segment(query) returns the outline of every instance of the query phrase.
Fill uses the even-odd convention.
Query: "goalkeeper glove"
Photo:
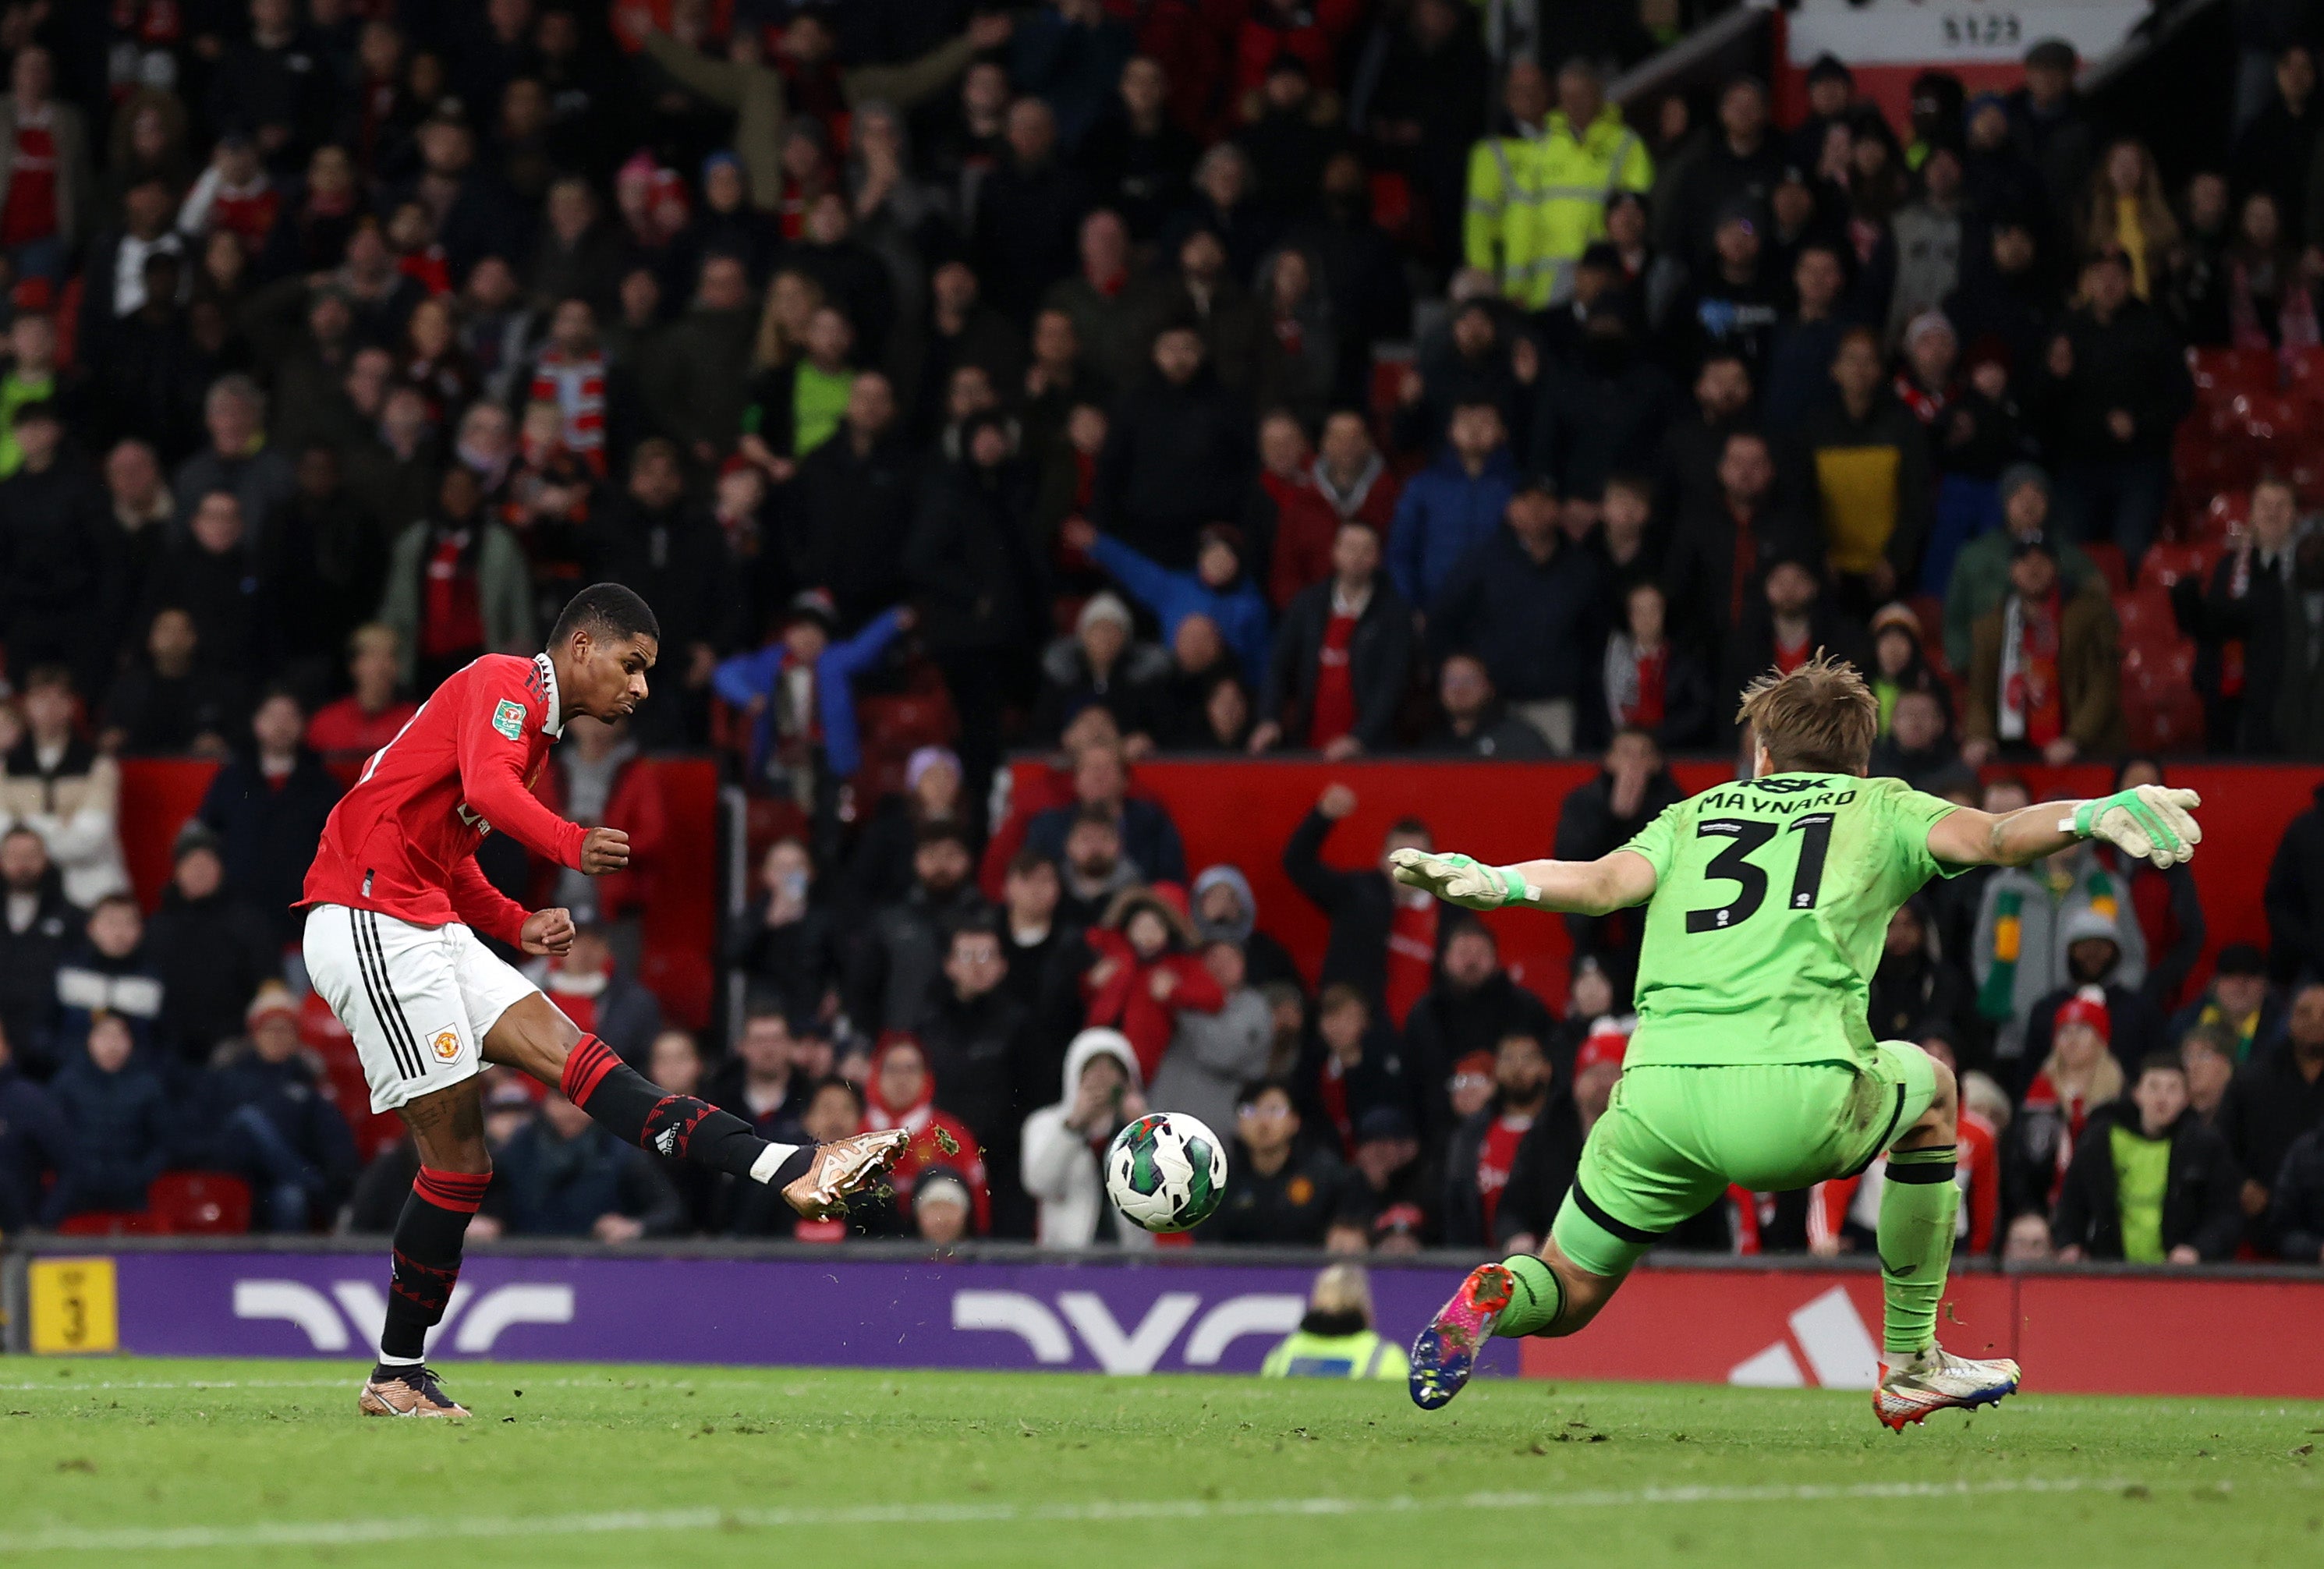
[[[1436,854],[1408,847],[1397,850],[1390,857],[1392,877],[1404,885],[1425,890],[1442,900],[1471,909],[1490,910],[1512,903],[1527,903],[1533,891],[1514,868],[1485,865],[1464,854]]]
[[[2142,785],[2109,796],[2083,802],[2059,828],[2085,839],[2102,838],[2134,857],[2147,860],[2163,870],[2191,860],[2195,845],[2200,842],[2201,831],[2190,812],[2201,803],[2193,790],[2167,789],[2154,785]]]

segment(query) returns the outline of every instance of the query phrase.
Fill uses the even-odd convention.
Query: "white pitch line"
[[[817,1527],[1071,1524],[1296,1516],[1333,1517],[1448,1510],[1513,1510],[1701,1504],[1797,1503],[2117,1491],[2129,1484],[2122,1479],[1998,1479],[1979,1481],[1679,1487],[1551,1492],[1483,1492],[1434,1499],[1324,1497],[1243,1500],[1119,1500],[1043,1505],[939,1503],[776,1509],[699,1508],[502,1518],[473,1517],[441,1519],[410,1516],[366,1519],[102,1529],[66,1527],[0,1535],[0,1555],[88,1551],[132,1552],[353,1546],[416,1540]]]

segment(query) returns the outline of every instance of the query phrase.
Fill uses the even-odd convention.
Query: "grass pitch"
[[[862,1564],[927,1569],[1162,1559],[1176,1569],[1233,1565],[1577,1562],[1801,1566],[1820,1562],[2263,1565],[2324,1563],[2324,1405],[2019,1396],[1974,1420],[1950,1413],[1898,1437],[1876,1426],[1862,1394],[1480,1380],[1443,1413],[1417,1412],[1400,1384],[456,1363],[449,1388],[478,1412],[470,1423],[364,1421],[355,1414],[355,1364],[110,1360],[62,1362],[0,1361],[0,1561],[69,1565],[671,1564]]]

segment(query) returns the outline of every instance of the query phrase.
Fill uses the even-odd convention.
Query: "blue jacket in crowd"
[[[1246,571],[1239,574],[1232,587],[1223,592],[1207,586],[1194,570],[1167,570],[1126,544],[1100,533],[1091,549],[1097,563],[1156,614],[1162,624],[1165,643],[1173,641],[1179,623],[1191,614],[1206,615],[1217,625],[1226,647],[1240,663],[1247,684],[1256,692],[1265,680],[1268,656],[1268,614],[1266,601]]]
[[[1412,477],[1399,498],[1388,542],[1388,569],[1391,581],[1407,602],[1419,606],[1430,604],[1456,565],[1499,528],[1520,475],[1506,446],[1494,453],[1478,475],[1471,479],[1448,443],[1433,466]]]
[[[816,662],[816,700],[827,767],[833,778],[845,779],[861,766],[861,749],[853,706],[853,678],[879,660],[901,630],[899,610],[890,610],[873,619],[850,640],[831,642]],[[752,652],[733,656],[720,663],[714,673],[713,686],[719,697],[737,707],[747,707],[754,699],[765,702],[752,735],[751,766],[755,778],[774,742],[778,680],[788,651],[779,640]]]
[[[1603,647],[1613,586],[1599,556],[1561,536],[1547,560],[1535,561],[1509,528],[1498,526],[1447,577],[1428,613],[1427,635],[1432,659],[1460,651],[1482,659],[1499,695],[1511,702],[1582,697],[1592,693],[1603,669],[1597,652]]]
[[[116,1073],[103,1073],[83,1051],[59,1071],[49,1089],[69,1130],[69,1157],[45,1205],[44,1219],[51,1225],[82,1209],[141,1209],[146,1186],[166,1168],[169,1130],[165,1114],[166,1094],[161,1077],[134,1059]]]
[[[0,1060],[0,1232],[13,1232],[31,1226],[40,1209],[45,1177],[60,1170],[69,1155],[69,1138],[64,1122],[49,1094],[5,1060]]]

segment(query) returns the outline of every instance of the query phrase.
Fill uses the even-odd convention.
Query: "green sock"
[[[1513,1277],[1515,1287],[1509,1305],[1498,1317],[1493,1333],[1497,1337],[1519,1338],[1545,1332],[1562,1314],[1565,1294],[1553,1269],[1538,1256],[1522,1255],[1508,1258],[1503,1264]]]
[[[1941,1146],[1892,1152],[1887,1158],[1877,1230],[1884,1292],[1884,1352],[1890,1356],[1910,1358],[1934,1343],[1935,1315],[1941,1299],[1953,1244],[1960,1195],[1955,1180],[1955,1147]]]

